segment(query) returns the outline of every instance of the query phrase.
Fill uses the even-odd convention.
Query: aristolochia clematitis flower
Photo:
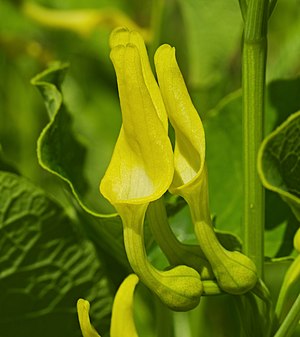
[[[118,290],[114,299],[111,322],[110,335],[112,337],[138,337],[135,326],[133,314],[133,301],[134,291],[136,286],[138,282],[138,278],[136,274],[131,274],[123,281]],[[82,298],[77,301],[77,309],[79,322],[83,337],[100,337],[100,336],[92,325],[90,321],[89,315],[90,303]]]
[[[136,32],[130,32],[126,29],[120,28],[113,31],[110,38],[111,58],[116,72],[122,113],[123,124],[109,165],[100,185],[101,192],[117,210],[122,219],[124,231],[124,243],[129,262],[137,275],[151,290],[157,294],[164,303],[174,310],[188,310],[198,305],[202,289],[202,285],[199,274],[193,269],[182,265],[167,271],[159,271],[150,264],[147,258],[144,245],[143,228],[145,213],[150,202],[159,199],[167,190],[172,182],[174,170],[173,153],[167,130],[168,123],[167,116],[159,88],[151,70],[145,46],[141,36]]]
[[[157,51],[155,57],[155,64],[159,85],[171,124],[174,128],[176,137],[174,153],[175,167],[174,178],[170,187],[170,192],[176,194],[181,195],[187,202],[190,208],[195,230],[200,246],[210,263],[221,288],[230,293],[236,294],[240,294],[249,290],[256,284],[257,280],[256,269],[254,263],[247,257],[239,252],[232,252],[223,248],[215,235],[211,221],[208,199],[208,190],[207,171],[205,163],[205,138],[203,126],[198,114],[192,103],[181,73],[176,61],[175,54],[175,49],[167,45],[162,45]]]

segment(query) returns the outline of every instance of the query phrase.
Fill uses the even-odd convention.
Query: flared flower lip
[[[178,186],[172,186],[172,182],[169,190],[172,193],[176,192],[176,194],[181,194],[180,192],[186,189],[192,188],[193,189],[197,188],[201,183],[203,175],[205,163],[205,157],[204,157],[200,167],[196,175],[189,181],[188,182]]]
[[[100,190],[101,194],[105,195],[105,196],[110,203],[114,205],[130,204],[137,205],[148,203],[149,203],[158,199],[166,192],[167,192],[168,188],[171,184],[173,177],[172,175],[172,178],[168,180],[164,187],[156,191],[152,194],[146,196],[134,198],[125,199],[120,199],[109,196],[105,191],[102,184],[100,184]]]

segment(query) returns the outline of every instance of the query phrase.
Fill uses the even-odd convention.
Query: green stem
[[[166,256],[171,265],[186,265],[193,268],[198,271],[201,276],[201,279],[213,279],[214,277],[211,268],[202,251],[198,245],[191,245],[185,244],[179,241],[173,232],[169,224],[163,197],[151,203],[148,208],[147,215],[148,222],[152,233],[156,241]]]
[[[289,337],[293,335],[293,333],[297,326],[300,319],[300,294],[299,294],[291,309],[280,327],[274,336],[275,337]]]
[[[211,219],[209,206],[208,187],[208,178],[206,166],[205,165],[202,174],[201,179],[196,189],[189,191],[183,196],[189,205],[194,228],[200,247],[210,264],[218,282],[220,288],[229,293],[236,295],[242,294],[248,291],[254,287],[257,281],[256,267],[252,261],[245,255],[237,251],[229,251],[221,245],[214,231]]]
[[[203,286],[198,273],[192,268],[185,266],[178,266],[165,271],[161,271],[155,268],[148,260],[144,243],[144,218],[146,209],[148,205],[131,205],[127,210],[127,216],[122,219],[123,223],[124,243],[127,256],[130,264],[133,270],[139,277],[142,282],[158,296],[163,303],[171,309],[177,311],[182,311],[191,310],[199,304],[200,298],[203,291]]]
[[[256,264],[259,276],[262,277],[263,273],[264,239],[264,191],[257,173],[257,156],[258,150],[263,138],[264,104],[265,80],[267,48],[267,31],[268,9],[268,0],[249,0],[245,21],[243,50],[242,71],[243,107],[243,135],[244,183],[244,251]]]
[[[204,255],[199,245],[190,245],[180,242],[174,234],[169,224],[164,202],[163,201],[163,197],[149,204],[147,215],[147,219],[153,235],[156,241],[166,256],[171,265],[185,265],[194,269],[200,273],[203,286],[203,295],[218,295],[222,293],[222,291],[215,280],[215,278],[210,265]]]
[[[149,205],[147,213],[147,217],[151,231],[156,241],[166,256],[171,265],[175,265],[184,264],[183,260],[183,256],[180,242],[177,239],[175,235],[169,225],[166,211],[164,203],[163,197],[153,202]]]

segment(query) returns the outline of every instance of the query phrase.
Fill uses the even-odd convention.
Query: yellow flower
[[[117,142],[109,165],[100,185],[101,192],[117,210],[123,221],[125,249],[132,268],[139,277],[166,305],[175,310],[190,310],[198,304],[202,290],[202,285],[199,274],[193,269],[186,266],[181,266],[165,271],[160,271],[153,267],[147,259],[144,245],[143,230],[144,219],[149,203],[160,198],[167,190],[172,182],[174,171],[173,154],[167,128],[168,122],[165,108],[158,85],[151,70],[145,46],[142,37],[136,32],[131,32],[124,28],[119,28],[112,32],[110,41],[112,62],[116,71],[123,122]]]
[[[123,281],[119,289],[116,294],[113,305],[112,314],[110,334],[111,337],[138,337],[134,322],[133,311],[133,298],[135,287],[139,280],[137,275],[131,274]]]
[[[77,302],[77,310],[79,322],[83,337],[100,337],[100,336],[92,325],[90,321],[89,315],[90,303],[87,301],[83,299],[79,299]]]
[[[170,121],[175,131],[176,140],[174,153],[175,169],[174,178],[170,187],[170,192],[176,194],[180,195],[186,200],[189,205],[199,244],[211,265],[217,279],[220,287],[229,293],[240,294],[249,290],[256,284],[257,280],[256,268],[252,261],[247,257],[239,252],[231,252],[223,248],[215,235],[211,221],[208,196],[208,182],[207,171],[205,161],[205,138],[203,126],[199,116],[193,105],[175,57],[175,49],[168,45],[162,45],[157,51],[155,55],[155,65],[160,88]]]
[[[138,337],[135,326],[134,322],[133,311],[133,301],[134,291],[136,286],[138,282],[138,278],[135,274],[131,274],[123,281],[118,290],[115,297],[113,305],[112,314],[110,334],[111,337]],[[83,299],[79,299],[77,302],[77,309],[79,322],[83,337],[100,337],[100,336],[90,322],[89,313],[90,306],[89,302]]]
[[[109,29],[112,29],[121,25],[125,25],[135,30],[139,31],[147,42],[151,40],[152,36],[151,31],[148,29],[140,27],[123,12],[115,8],[87,9],[76,9],[64,10],[47,8],[31,1],[25,1],[21,3],[21,8],[24,14],[41,25],[53,28],[67,30],[75,32],[84,37],[90,34],[98,27],[105,27]]]

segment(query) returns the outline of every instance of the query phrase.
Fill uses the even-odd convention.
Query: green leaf
[[[131,272],[131,268],[128,262],[123,241],[123,228],[121,219],[118,217],[104,218],[94,217],[82,210],[77,212],[77,215],[83,230],[87,236],[93,243],[98,253],[101,257],[101,259],[107,263],[107,272],[111,279],[115,281],[115,286],[118,286],[127,274]],[[145,235],[147,239],[150,235]]]
[[[258,163],[259,172],[263,185],[267,188],[277,193],[288,203],[298,220],[300,221],[300,131],[300,111],[291,116],[264,140],[260,149]]]
[[[265,234],[265,251],[268,253],[264,254],[269,257],[280,257],[292,255],[291,254],[294,248],[293,247],[293,238],[295,233],[299,226],[298,222],[296,218],[292,212],[287,204],[281,199],[279,195],[269,190],[266,190],[266,203],[265,226],[266,229]]]
[[[97,188],[97,186],[90,187],[87,179],[85,175],[85,163],[87,154],[87,150],[82,141],[74,131],[72,126],[73,122],[72,117],[63,102],[63,97],[61,88],[68,66],[67,64],[55,63],[49,68],[32,79],[32,84],[38,88],[43,96],[50,120],[40,135],[38,142],[38,156],[39,162],[43,168],[56,175],[69,184],[73,193],[84,210],[89,213],[95,216],[102,217],[109,216],[104,214],[95,208],[93,204],[88,201],[87,194],[89,190]]]
[[[283,202],[280,196],[272,191],[266,189],[266,221],[265,246],[268,256],[287,256],[291,254],[293,250],[292,239],[299,225],[299,223],[287,204]],[[300,83],[300,77],[277,80],[270,82],[267,88],[265,133],[268,134],[281,124],[293,113],[300,109],[299,93]],[[277,227],[281,227],[281,232]]]
[[[228,96],[221,101],[216,108],[208,112],[204,119],[204,123],[206,138],[206,157],[208,168],[208,173],[211,211],[216,216],[218,228],[241,235],[242,197],[242,150],[241,141],[242,137],[241,120],[241,92],[237,91]]]
[[[99,330],[105,334],[108,330],[112,300],[104,270],[90,241],[85,240],[61,207],[52,200],[42,191],[23,178],[7,172],[0,172],[0,286],[2,293],[0,300],[0,328],[2,337],[29,336],[59,337],[72,336],[81,336],[76,313],[76,300],[82,296],[92,302],[92,316],[99,325]]]
[[[276,303],[284,278],[285,275],[290,266],[293,261],[293,257],[285,257],[281,258],[270,258],[272,259],[266,258],[265,261],[264,266],[264,270],[265,274],[264,277],[267,288],[268,286],[273,303]]]
[[[299,90],[300,86],[300,77],[296,77],[296,78],[276,80],[271,82],[267,87],[266,116],[266,128],[265,133],[267,134],[271,132],[278,126],[284,122],[291,114],[299,110],[300,110]]]

